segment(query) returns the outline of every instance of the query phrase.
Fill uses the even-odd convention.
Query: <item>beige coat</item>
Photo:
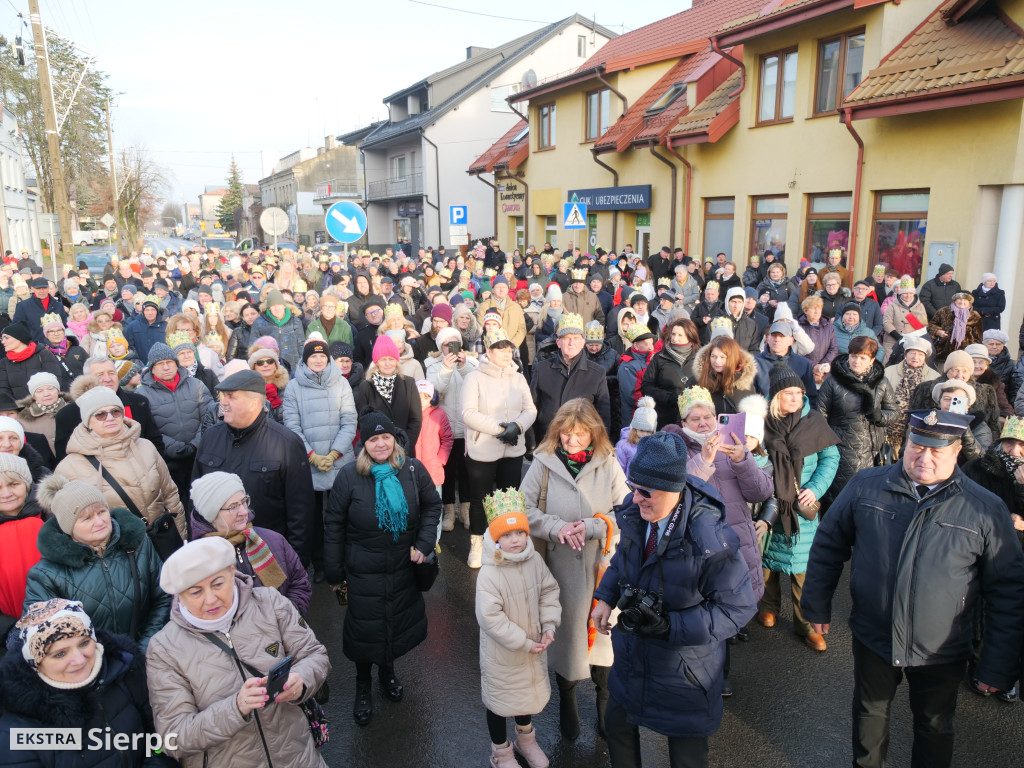
[[[177,733],[177,750],[169,752],[185,768],[229,768],[267,765],[255,715],[243,720],[235,700],[243,681],[235,662],[183,619],[176,596],[172,601],[170,621],[150,641],[146,655],[148,684],[156,731],[163,734]],[[264,674],[287,655],[293,656],[292,670],[303,679],[307,698],[317,691],[331,670],[327,652],[289,600],[274,588],[253,587],[251,578],[236,572],[240,603],[229,636],[239,658]],[[326,766],[315,748],[305,716],[295,703],[269,703],[257,713],[275,768],[313,768]]]
[[[130,497],[149,525],[167,510],[174,516],[178,530],[183,539],[187,539],[185,513],[177,489],[169,474],[165,461],[150,441],[140,437],[141,427],[137,422],[127,419],[120,435],[110,438],[102,438],[83,424],[77,426],[68,441],[66,456],[53,471],[70,479],[82,480],[99,488],[111,507],[127,507],[121,496],[107,484],[100,471],[93,466],[86,457],[94,456]]]
[[[918,300],[909,309],[901,304],[897,298],[889,303],[883,315],[883,344],[887,360],[890,356],[895,345],[895,339],[890,335],[893,330],[903,336],[916,329],[907,321],[908,315],[914,315],[923,327],[928,326],[928,320],[923,303]]]
[[[506,299],[503,311],[503,328],[509,339],[513,342],[517,349],[521,346],[526,337],[526,329],[525,318],[522,308],[514,298],[514,294],[510,293]],[[477,318],[482,327],[483,319],[487,309],[498,306],[494,298],[490,298],[480,304],[477,313]]]
[[[475,460],[486,462],[495,461],[502,458],[523,456],[526,450],[525,431],[535,422],[537,411],[527,381],[514,365],[502,369],[483,359],[478,368],[465,376],[462,394],[462,420],[464,425],[467,456]],[[496,438],[503,430],[498,424],[516,422],[522,430],[518,444],[510,447]]]
[[[503,553],[496,549],[490,535],[485,534],[485,556],[477,578],[476,614],[480,629],[480,659],[482,698],[485,707],[499,716],[535,715],[542,711],[550,698],[550,683],[547,668],[548,652],[533,655],[529,652],[533,642],[539,642],[544,633],[558,629],[560,619],[559,586],[530,541],[522,552],[515,554]],[[557,632],[549,651],[558,645],[560,639]]]
[[[563,294],[562,312],[580,314],[584,323],[596,320],[603,323],[604,319],[604,313],[597,295],[587,287],[582,293],[577,293],[571,288]]]
[[[45,413],[35,403],[31,395],[21,399],[17,403],[21,408],[17,418],[26,432],[42,434],[47,440],[51,451],[55,451],[55,419],[56,411]],[[58,398],[58,405],[62,407],[73,402],[69,395],[61,393]]]
[[[560,459],[550,453],[537,452],[521,485],[525,498],[532,536],[546,543],[546,561],[560,587],[562,598],[562,625],[558,639],[549,649],[549,664],[554,671],[571,681],[589,678],[589,665],[610,666],[613,662],[610,636],[598,634],[588,655],[587,628],[596,581],[596,570],[607,531],[603,522],[594,517],[595,513],[605,513],[614,521],[613,508],[622,502],[628,492],[623,472],[614,454],[592,458],[574,480]],[[558,534],[566,522],[585,521],[586,545],[581,553],[559,542]],[[545,467],[548,471],[546,514],[538,509]]]

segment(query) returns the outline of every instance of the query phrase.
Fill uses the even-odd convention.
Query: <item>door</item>
[[[645,262],[650,254],[650,226],[638,226],[636,229],[636,238],[635,252],[639,254]]]

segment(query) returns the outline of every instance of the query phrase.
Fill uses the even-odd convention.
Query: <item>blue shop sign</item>
[[[625,210],[646,210],[651,208],[651,185],[636,185],[613,187],[569,190],[567,202],[578,202],[586,204],[588,211]]]

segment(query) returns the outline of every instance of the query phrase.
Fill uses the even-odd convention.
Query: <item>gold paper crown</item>
[[[103,333],[104,342],[108,343],[114,340],[121,340],[127,347],[127,341],[123,330],[115,328],[112,328]]]
[[[899,281],[898,292],[916,292],[916,287],[914,279],[908,275],[903,275]]]
[[[496,275],[497,274],[495,270],[491,268],[486,268],[484,271],[484,275],[487,277],[492,277]]]
[[[838,247],[829,250],[828,256],[837,255],[841,258],[843,254],[843,249]]]
[[[711,280],[706,283],[705,290],[712,289],[716,290],[720,290],[720,285],[716,280]]]
[[[564,258],[560,261],[560,265],[565,267],[566,269],[570,269],[574,264],[573,260],[568,258]]]
[[[223,340],[220,336],[216,331],[211,331],[204,336],[204,341],[209,347],[211,342],[221,344],[223,347]]]
[[[883,264],[876,264],[874,268],[873,273],[877,275],[884,275],[887,267]]]
[[[460,272],[459,279],[460,284],[464,283],[468,283],[470,279],[470,275],[468,271],[464,270]]]
[[[605,333],[603,325],[598,321],[595,320],[587,323],[584,329],[585,343],[596,343],[603,342],[605,338]]]
[[[1024,442],[1024,419],[1014,416],[1010,416],[1005,423],[1000,436],[1000,440],[1007,439],[1011,439]]]
[[[384,311],[385,320],[392,317],[403,317],[402,307],[398,304],[393,302],[386,304]]]
[[[659,287],[662,286],[668,287],[671,283],[671,279],[667,277],[663,277],[658,279],[657,284]]]
[[[572,333],[584,334],[584,324],[581,315],[572,313],[563,313],[560,317],[557,329],[557,336],[560,337],[565,334]]]
[[[677,403],[679,412],[681,418],[685,419],[688,412],[691,408],[698,404],[708,406],[714,414],[715,408],[713,399],[709,391],[705,388],[698,386],[693,386],[685,390],[678,396]]]
[[[484,334],[484,342],[486,349],[502,341],[510,341],[510,340],[503,328],[500,327]]]
[[[640,337],[644,335],[653,335],[647,325],[640,323],[636,323],[626,331],[626,337],[632,344]]]
[[[63,322],[60,316],[55,313],[46,313],[40,319],[40,325],[44,328],[51,324],[59,324],[63,326]]]
[[[306,282],[300,279],[294,280],[292,288],[293,292],[306,292],[308,289]]]
[[[221,303],[214,301],[207,304],[206,309],[206,313],[211,314],[221,314]]]
[[[585,268],[575,269],[571,270],[572,281],[586,281],[588,274],[589,270]]]
[[[713,337],[716,331],[727,331],[731,337],[733,331],[731,319],[725,317],[715,317],[710,324],[710,330]]]
[[[524,493],[516,488],[508,488],[504,490],[497,490],[483,499],[483,505],[488,524],[504,515],[511,515],[520,514],[525,516],[526,510]]]
[[[182,345],[192,345],[192,341],[190,335],[186,332],[177,331],[167,334],[166,338],[167,344],[173,350]]]
[[[451,278],[453,274],[452,270],[447,268],[442,268],[439,273],[443,277],[447,279]]]

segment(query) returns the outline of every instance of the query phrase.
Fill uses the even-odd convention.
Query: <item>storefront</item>
[[[652,203],[652,185],[634,185],[627,186],[592,188],[568,190],[565,202],[578,202],[587,205],[587,224],[585,241],[577,244],[583,251],[592,253],[599,247],[612,248],[614,230],[616,239],[628,242],[635,238],[634,250],[646,256],[649,252],[650,242],[650,211]],[[614,219],[621,211],[642,212],[624,217],[618,223]],[[622,231],[618,231],[617,223],[622,224]]]

